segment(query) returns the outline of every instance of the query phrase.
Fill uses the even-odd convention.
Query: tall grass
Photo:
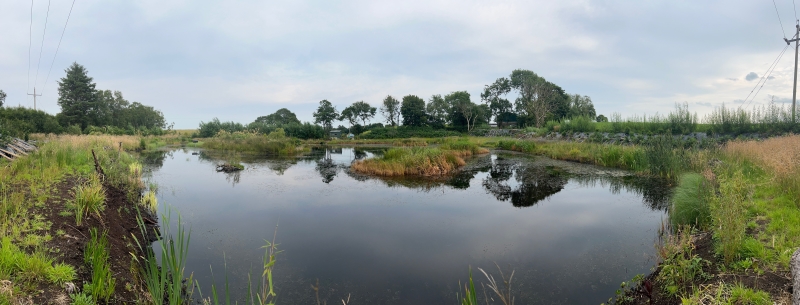
[[[73,202],[75,209],[76,223],[80,226],[84,217],[89,214],[95,214],[99,220],[101,217],[100,213],[104,210],[106,197],[103,187],[99,180],[100,178],[95,174],[88,176],[90,177],[89,181],[83,184],[79,185],[72,191],[74,198]]]
[[[690,226],[703,229],[708,227],[711,221],[711,218],[708,201],[710,199],[708,195],[710,186],[702,175],[695,173],[688,173],[682,175],[679,180],[679,184],[674,191],[671,199],[672,205],[669,216],[672,226],[676,228],[686,226]]]
[[[800,198],[800,165],[800,135],[792,135],[788,136],[778,137],[768,139],[761,141],[736,141],[728,142],[723,151],[739,160],[744,158],[762,166],[773,174],[776,181],[782,187],[785,192],[792,194]]]
[[[110,266],[110,258],[107,234],[104,230],[100,235],[95,227],[89,230],[91,238],[84,252],[84,260],[86,264],[90,266],[92,276],[90,283],[85,284],[84,291],[88,292],[96,302],[102,301],[108,303],[115,290],[116,285],[116,281],[111,273]]]
[[[443,144],[438,148],[427,147],[393,148],[385,152],[383,156],[354,162],[351,167],[354,171],[362,173],[383,176],[401,176],[412,175],[431,176],[446,175],[467,163],[463,158],[477,154],[488,153],[486,149],[468,142],[460,141],[456,142]]]
[[[745,231],[747,223],[745,206],[747,201],[751,200],[752,192],[752,186],[745,179],[741,171],[732,168],[733,173],[729,175],[722,175],[718,177],[719,181],[719,194],[712,198],[710,208],[712,218],[712,222],[715,228],[715,236],[718,241],[717,246],[717,250],[723,258],[726,264],[730,264],[736,259],[740,249],[745,239]]]
[[[251,132],[239,132],[229,133],[225,131],[221,131],[215,136],[204,141],[203,147],[210,149],[241,151],[253,152],[274,155],[296,155],[308,151],[307,147],[301,144],[299,140],[287,137],[281,128],[267,135]]]

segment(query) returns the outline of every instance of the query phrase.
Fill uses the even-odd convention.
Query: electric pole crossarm
[[[29,93],[26,95],[32,95],[34,99],[34,110],[36,110],[36,98],[37,96],[41,96],[41,94],[36,94],[36,89],[34,86],[34,92],[33,94]]]

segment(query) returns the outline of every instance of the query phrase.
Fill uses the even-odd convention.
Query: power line
[[[30,65],[31,63],[30,56],[32,41],[32,31],[33,11],[33,0],[31,0],[31,19],[29,27],[29,58],[28,73],[27,80],[26,93],[30,86],[30,82],[29,78],[30,74]]]
[[[782,50],[782,51],[773,63],[773,65],[768,70],[762,77],[763,82],[760,80],[755,86],[759,88],[758,89],[749,101],[747,106],[744,106],[745,109],[749,107],[752,103],[757,95],[766,83],[766,82],[769,78],[774,70],[787,49],[788,45]],[[758,87],[759,83],[761,83],[761,87]]]
[[[773,3],[776,10],[776,14],[778,17],[779,23],[781,27],[781,29],[784,35],[784,37],[786,37],[784,27],[782,26],[782,22],[779,15],[778,11],[777,6],[775,3],[775,0],[773,0]]]
[[[64,34],[69,20],[71,15],[71,13],[75,3],[75,0],[73,0],[73,2],[70,9],[67,20],[66,20],[64,28],[63,28],[61,36],[55,53],[52,62],[51,60],[51,65],[48,72],[44,86],[45,90],[46,89],[47,83],[51,71],[58,52],[59,51],[61,42],[63,39]]]
[[[800,21],[800,19],[798,19],[797,14],[796,5],[794,0],[792,0],[793,4],[794,14],[795,12],[795,17],[796,21]]]
[[[767,74],[776,67],[778,62],[785,52],[789,46],[788,44],[786,45],[778,55],[771,65],[768,67],[767,71],[763,74],[761,79],[757,82],[753,89],[750,92],[746,98],[742,101],[742,105],[739,106],[740,110],[741,109],[750,97],[762,82],[766,83]],[[746,105],[745,108],[747,107]]]
[[[48,1],[48,7],[45,22],[43,33],[42,40],[40,47],[40,53],[39,58],[37,64],[37,71],[35,79],[34,86],[35,87],[38,82],[38,74],[41,60],[42,50],[43,52],[43,47],[46,31],[47,25],[47,21],[49,17],[49,10],[51,1],[49,0]]]

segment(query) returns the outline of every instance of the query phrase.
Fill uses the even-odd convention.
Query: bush
[[[535,143],[531,141],[513,140],[502,140],[497,143],[497,148],[514,151],[526,152],[529,153],[535,151],[536,147]]]

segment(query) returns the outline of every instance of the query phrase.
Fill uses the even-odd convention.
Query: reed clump
[[[382,176],[406,176],[410,175],[429,176],[438,176],[447,174],[466,164],[464,158],[477,154],[488,153],[486,149],[470,143],[459,143],[444,144],[440,147],[435,148],[429,147],[411,147],[393,148],[386,151],[382,157],[357,161],[350,167],[355,171],[361,173]]]

